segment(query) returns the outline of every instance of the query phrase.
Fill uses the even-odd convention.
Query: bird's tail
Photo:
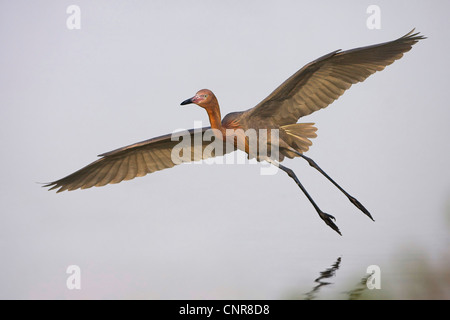
[[[314,125],[314,123],[297,123],[280,127],[280,133],[289,145],[296,150],[301,153],[307,152],[312,144],[310,139],[318,137],[316,133],[317,129]],[[291,158],[297,156],[294,152],[289,152],[285,155]]]

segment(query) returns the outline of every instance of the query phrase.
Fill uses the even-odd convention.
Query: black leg
[[[293,179],[303,192],[314,207],[319,215],[323,221],[340,235],[342,235],[339,229],[335,223],[334,224],[333,220],[336,220],[333,216],[323,212],[317,205],[306,190],[298,179],[294,172],[291,169],[284,166],[278,163],[271,161],[269,162],[277,166],[284,171]]]
[[[345,194],[350,201],[352,203],[366,215],[372,220],[374,221],[373,217],[371,215],[367,209],[355,198],[348,193],[341,187],[330,177],[310,158],[298,152],[296,152],[299,156],[306,160],[310,165],[311,166],[317,170],[323,175],[331,182],[343,193]]]

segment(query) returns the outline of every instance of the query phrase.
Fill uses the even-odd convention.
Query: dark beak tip
[[[192,102],[192,98],[190,98],[182,102],[181,103],[180,105],[185,105],[193,103]]]

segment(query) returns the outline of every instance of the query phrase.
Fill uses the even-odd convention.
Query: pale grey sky
[[[0,136],[2,148],[0,196],[1,209],[0,222],[0,298],[166,298],[281,298],[298,287],[307,290],[319,271],[341,256],[343,281],[364,276],[367,265],[377,264],[388,274],[393,259],[402,248],[413,245],[435,258],[448,248],[448,221],[444,215],[449,205],[450,186],[448,137],[450,132],[448,99],[449,1],[351,1],[98,1],[0,1]],[[335,216],[344,237],[340,237],[323,223],[294,182],[282,172],[273,176],[262,176],[256,165],[183,165],[120,184],[59,194],[47,191],[35,183],[56,180],[95,160],[97,154],[181,128],[191,128],[196,120],[207,124],[207,114],[195,105],[179,108],[179,103],[204,87],[214,91],[222,108],[222,115],[254,106],[303,65],[335,49],[348,49],[396,39],[415,28],[429,38],[417,44],[400,60],[353,88],[329,107],[300,121],[317,123],[318,135],[308,155],[369,209],[377,222],[371,222],[323,177],[300,158],[283,163],[293,169],[322,209]],[[73,264],[81,267],[82,290],[67,290],[65,268]],[[81,8],[81,30],[70,30],[66,27],[67,7],[74,4]],[[368,30],[366,8],[373,3],[381,8],[381,30]]]

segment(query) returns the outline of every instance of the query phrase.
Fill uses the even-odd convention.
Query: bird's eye
[[[205,98],[207,98],[208,95],[206,94],[202,96]]]

